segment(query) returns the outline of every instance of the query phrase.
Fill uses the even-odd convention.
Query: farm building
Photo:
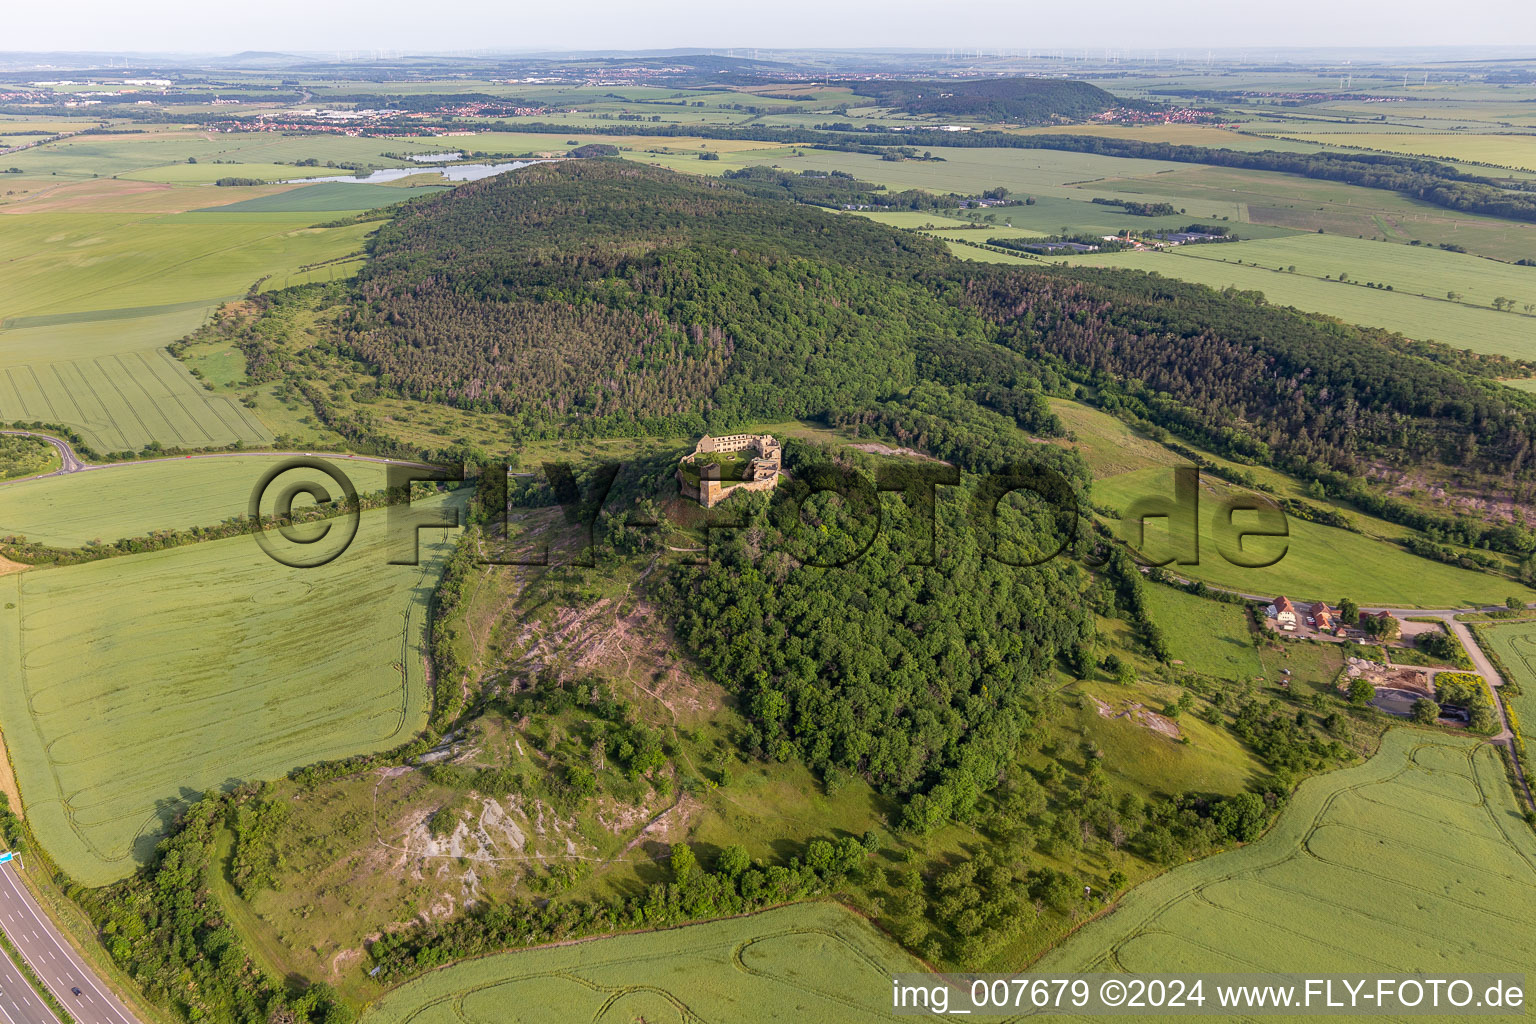
[[[1282,629],[1294,630],[1298,622],[1298,616],[1294,604],[1286,597],[1282,595],[1276,598],[1274,602],[1266,608],[1266,614],[1275,621],[1277,626]]]

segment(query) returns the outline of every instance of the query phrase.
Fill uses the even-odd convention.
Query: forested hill
[[[957,261],[930,238],[748,191],[742,187],[614,159],[540,164],[411,204],[377,235],[343,326],[342,346],[378,371],[383,386],[411,397],[509,414],[525,434],[626,432],[691,433],[792,416],[862,422],[972,465],[994,463],[1014,424],[1039,437],[1058,429],[1041,394],[1074,379],[1110,403],[1244,458],[1357,475],[1372,463],[1437,463],[1511,476],[1536,470],[1536,399],[1412,353],[1381,335],[1266,306],[1253,295],[1229,295],[1136,272],[992,267]]]
[[[876,98],[883,104],[911,113],[1042,123],[1057,119],[1079,119],[1129,104],[1106,91],[1086,82],[1028,78],[991,78],[966,81],[875,80],[856,83],[853,87],[856,93]]]
[[[931,268],[952,266],[939,242],[786,201],[763,199],[726,184],[608,159],[539,165],[469,185],[410,207],[374,238],[371,262],[358,279],[358,300],[344,321],[342,345],[378,371],[385,385],[415,398],[507,413],[529,432],[560,430],[695,433],[764,418],[809,417],[871,406],[918,383],[920,360],[965,363],[980,349],[996,362],[989,323],[917,279]],[[1034,381],[1015,368],[992,382],[1012,421],[1049,432],[1051,418]]]
[[[1108,402],[1200,440],[1207,446],[1252,461],[1284,464],[1311,476],[1324,469],[1358,474],[1370,462],[1410,465],[1437,463],[1499,474],[1523,474],[1536,466],[1536,400],[1492,382],[1406,352],[1376,334],[1267,306],[1256,293],[1226,294],[1140,271],[1062,270],[1048,273],[967,270],[966,298],[1002,328],[997,340],[1031,359],[1057,360],[1066,373],[1096,387]]]

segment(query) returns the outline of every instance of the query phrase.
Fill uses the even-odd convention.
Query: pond
[[[427,173],[438,174],[450,181],[461,182],[474,181],[524,167],[540,161],[527,160],[489,164],[475,163],[429,168],[390,168],[377,170],[362,176],[351,174],[293,179],[279,182],[285,184],[304,184],[324,182],[375,184],[397,180],[408,176]]]

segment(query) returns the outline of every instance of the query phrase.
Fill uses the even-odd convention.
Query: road
[[[59,1020],[31,987],[21,972],[8,955],[0,955],[0,1019],[7,1024],[60,1024]]]
[[[22,479],[38,479],[82,471],[90,467],[79,458],[67,442],[54,436],[19,430],[0,430],[0,434],[16,436],[26,436],[40,438],[54,447],[61,457],[61,468],[50,473],[38,475]]]
[[[29,889],[17,879],[13,862],[0,865],[0,925],[34,972],[79,1024],[140,1024],[107,985],[90,969],[36,902]],[[17,972],[15,986],[6,981],[6,971],[0,968],[0,1015],[15,1024],[57,1024],[57,1020]],[[41,1008],[44,1016],[37,1016],[37,1008]],[[5,967],[16,970],[7,960]]]
[[[1475,612],[1504,612],[1508,610],[1504,604],[1491,606],[1444,609],[1398,608],[1375,607],[1361,609],[1361,611],[1377,612],[1386,611],[1399,620],[1412,617],[1431,617],[1441,619],[1462,644],[1476,669],[1495,691],[1505,686],[1505,680],[1479,646],[1467,625],[1457,620],[1455,616]],[[1501,697],[1496,692],[1494,703],[1500,724],[1500,732],[1488,740],[1506,747],[1518,785],[1517,800],[1522,791],[1527,805],[1536,810],[1536,799],[1516,752],[1514,738]],[[1211,587],[1212,590],[1223,590],[1249,600],[1270,601],[1274,597]],[[1191,581],[1170,573],[1178,582],[1187,583]]]

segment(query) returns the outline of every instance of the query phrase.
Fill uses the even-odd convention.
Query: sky
[[[1153,49],[1456,45],[1530,46],[1536,57],[1536,1],[1524,0],[1312,0],[1263,3],[1252,0],[970,0],[776,0],[772,3],[743,3],[732,0],[583,0],[561,3],[514,0],[454,0],[439,7],[416,0],[266,0],[251,4],[222,0],[74,0],[64,7],[21,2],[7,4],[0,28],[0,51],[70,51],[230,53],[246,50],[321,51],[378,49],[411,52],[490,50],[803,47],[876,48],[882,47],[1019,49],[1068,47]]]

